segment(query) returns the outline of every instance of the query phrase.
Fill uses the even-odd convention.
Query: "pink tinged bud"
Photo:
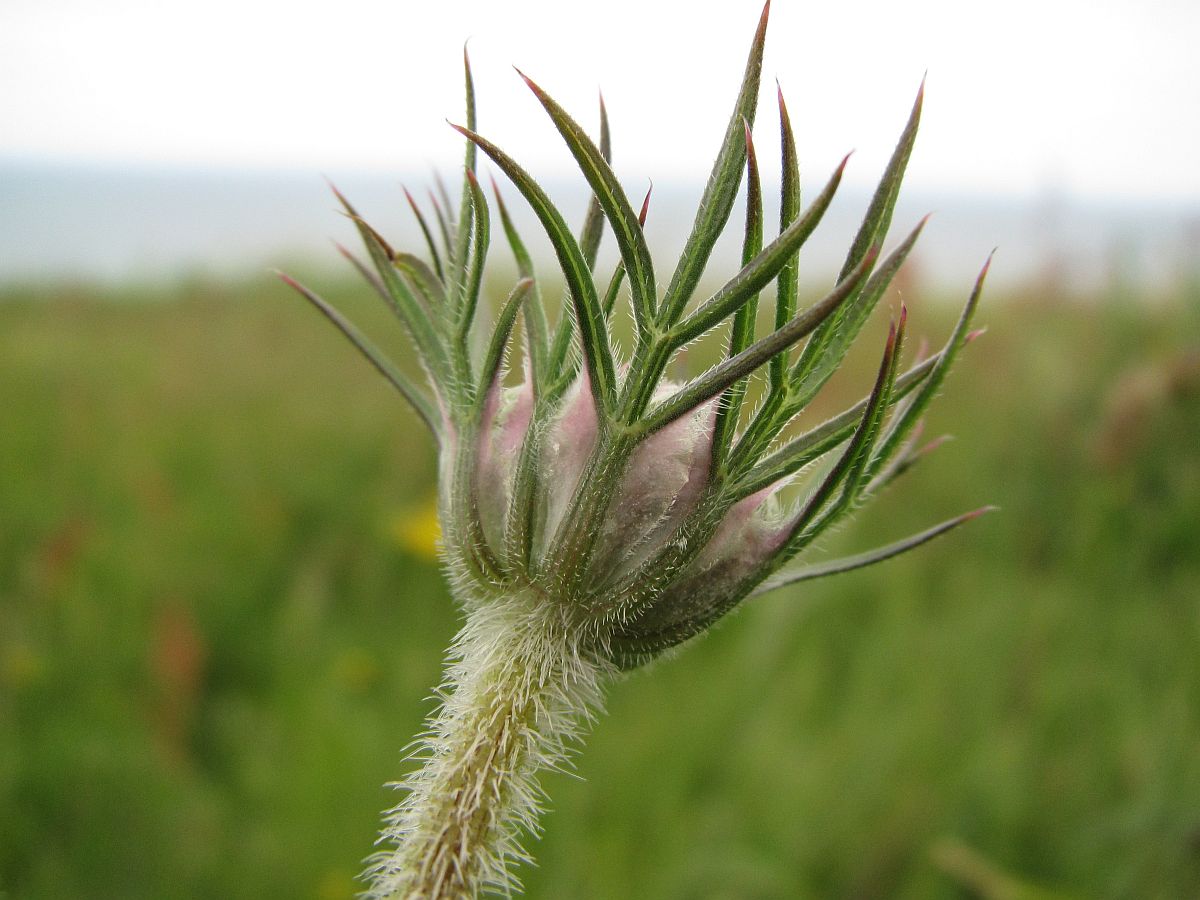
[[[712,440],[715,418],[715,404],[710,402],[648,437],[632,454],[616,497],[606,516],[594,563],[597,576],[629,573],[668,539],[686,515],[694,509],[708,478],[712,455]],[[664,384],[655,394],[659,400],[677,390],[678,385]]]
[[[506,415],[499,422],[499,428],[494,441],[496,450],[500,455],[509,457],[519,451],[529,427],[533,407],[532,388],[526,383],[509,394],[512,399]]]
[[[532,389],[528,382],[516,388],[502,388],[497,380],[490,389],[484,405],[479,437],[480,446],[478,460],[476,494],[479,514],[485,537],[492,547],[502,547],[506,515],[512,490],[515,473],[514,464],[518,457],[532,414]]]
[[[776,551],[784,542],[787,528],[781,525],[777,492],[780,485],[771,485],[743,499],[732,507],[697,560],[697,567],[703,569],[718,567],[739,580]]]
[[[670,539],[682,520],[694,509],[709,478],[715,413],[715,403],[707,403],[645,439],[633,452],[602,521],[592,559],[593,577],[627,574]],[[528,382],[517,388],[493,388],[485,400],[480,431],[476,486],[477,506],[487,541],[494,547],[502,547],[506,517],[515,478],[515,469],[532,418],[533,396]],[[567,391],[556,418],[550,423],[540,448],[541,470],[539,478],[545,515],[535,538],[534,553],[543,551],[556,532],[578,488],[579,481],[597,440],[598,418],[585,373]],[[664,383],[659,390],[660,395],[672,394],[678,386]]]
[[[726,609],[741,596],[741,583],[781,547],[786,537],[786,528],[781,524],[777,492],[779,485],[772,485],[740,501],[730,509],[710,540],[693,563],[677,578],[656,604],[661,611],[655,624],[659,628],[682,625],[690,620],[705,619],[713,611]]]
[[[547,486],[546,515],[543,537],[546,541],[555,533],[575,492],[581,474],[595,444],[598,427],[598,418],[585,369],[564,398],[561,412],[551,427],[541,454],[547,468],[543,476],[543,483]]]

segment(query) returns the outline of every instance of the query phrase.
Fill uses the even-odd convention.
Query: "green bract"
[[[538,85],[524,78],[576,160],[593,196],[579,238],[532,175],[476,130],[472,81],[467,63],[467,119],[465,172],[457,215],[444,191],[434,202],[435,229],[408,196],[427,242],[425,258],[395,251],[338,195],[362,236],[371,264],[354,263],[399,318],[426,373],[425,385],[415,384],[324,301],[287,278],[338,326],[411,404],[438,441],[444,553],[453,586],[472,623],[493,622],[495,645],[531,654],[530,643],[506,643],[505,628],[553,632],[560,647],[602,671],[636,666],[703,631],[745,598],[782,584],[872,564],[922,543],[977,515],[971,512],[879,551],[807,569],[781,571],[785,564],[916,460],[916,425],[966,340],[987,266],[942,351],[901,370],[906,312],[893,322],[871,391],[858,405],[795,438],[781,435],[836,370],[919,236],[923,220],[885,257],[881,254],[919,122],[921,91],[832,288],[810,307],[798,308],[797,255],[835,196],[845,160],[806,208],[801,205],[795,142],[781,92],[778,101],[782,141],[782,194],[778,235],[765,242],[759,170],[752,137],[767,19],[764,8],[729,125],[682,254],[663,290],[643,230],[649,195],[636,212],[610,165],[609,134],[602,103],[599,145]],[[472,341],[494,215],[476,176],[477,150],[491,159],[532,208],[553,248],[567,293],[559,321],[552,327],[531,260],[497,191],[495,209],[521,275],[483,342]],[[444,851],[457,860],[437,879],[436,840],[454,827],[483,829],[471,839],[483,845],[511,832],[504,814],[445,825],[416,852],[421,814],[412,800],[394,813],[390,835],[408,856],[379,863],[378,893],[424,897],[454,880],[453,868],[472,866],[462,845]],[[747,182],[742,268],[709,297],[694,297],[715,243],[731,216],[744,174]],[[729,320],[725,360],[682,385],[664,379],[674,354]],[[628,360],[618,358],[611,327],[613,309],[626,287],[636,333]],[[524,319],[523,383],[504,388],[507,350],[518,314]],[[466,893],[486,884],[507,885],[508,849],[460,883]],[[447,692],[465,694],[473,642],[480,628],[461,639]],[[596,271],[597,251],[606,225],[617,245],[621,262],[606,278]],[[760,292],[775,282],[774,329],[759,338],[755,329]],[[748,378],[764,372],[764,398],[751,415],[743,410]],[[799,477],[806,488],[796,504],[781,503],[778,490]],[[437,799],[430,784],[410,785],[428,806]],[[506,677],[525,665],[512,659],[500,669]],[[444,715],[434,725],[444,738],[452,729]],[[519,614],[487,618],[502,608]]]

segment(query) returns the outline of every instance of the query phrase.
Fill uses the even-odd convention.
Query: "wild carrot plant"
[[[524,79],[574,157],[593,194],[578,238],[535,178],[477,130],[471,72],[466,63],[465,167],[457,211],[445,191],[435,197],[431,217],[408,197],[425,239],[425,257],[395,250],[338,194],[365,243],[369,265],[343,251],[401,322],[426,377],[418,385],[329,304],[290,278],[284,277],[333,322],[413,407],[438,444],[444,564],[466,622],[452,644],[439,707],[418,742],[419,765],[402,783],[406,796],[386,817],[379,853],[368,872],[374,897],[457,898],[517,890],[522,836],[537,832],[539,769],[560,767],[601,705],[606,682],[705,631],[744,599],[789,584],[870,565],[917,546],[980,514],[978,509],[876,551],[803,569],[786,564],[916,462],[919,419],[966,341],[987,266],[942,350],[902,367],[907,314],[902,306],[889,330],[873,385],[857,405],[797,435],[785,430],[833,375],[919,237],[923,220],[885,256],[881,254],[918,126],[921,92],[831,290],[811,306],[798,307],[797,255],[831,203],[846,163],[844,159],[815,198],[802,207],[795,141],[781,93],[778,100],[782,167],[779,233],[767,242],[753,132],[768,11],[763,10],[730,121],[681,256],[663,287],[643,231],[649,195],[638,212],[610,167],[609,132],[603,106],[597,143],[543,89]],[[476,175],[480,152],[491,159],[531,207],[552,246],[566,291],[562,312],[553,324],[531,259],[497,190],[492,208]],[[521,275],[481,343],[472,340],[495,212]],[[742,267],[714,293],[694,301],[708,260],[733,211],[744,176],[746,191]],[[729,321],[724,359],[684,384],[665,379],[665,369],[682,348]],[[613,335],[614,307],[626,297],[631,308],[635,337],[623,355]],[[505,386],[509,346],[518,316],[524,321],[520,385]],[[604,229],[609,229],[621,259],[605,280],[595,267]],[[757,336],[759,297],[774,282],[773,328]],[[746,403],[751,378],[761,379],[761,400]],[[796,484],[800,500],[786,503],[780,489]]]

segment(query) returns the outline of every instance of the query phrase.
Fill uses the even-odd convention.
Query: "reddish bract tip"
[[[779,110],[781,122],[790,126],[790,118],[781,86],[777,79],[777,105]]]
[[[520,69],[516,65],[512,66],[517,73],[534,92],[534,93],[541,97],[543,93],[539,86]]]
[[[410,206],[415,212],[418,211],[418,207],[414,197],[408,188],[402,184],[402,190]]]
[[[493,174],[489,171],[488,175],[490,183],[498,204],[503,205],[503,200],[496,180]]]
[[[296,290],[303,292],[303,290],[297,281],[282,271],[275,270],[275,274],[286,284]]]
[[[349,207],[350,205],[345,197],[328,176],[323,176],[328,186],[340,203],[344,206]]]
[[[836,176],[840,179],[847,165],[849,160],[853,155],[855,151],[852,150],[846,154],[841,161],[836,170]]]
[[[394,260],[396,255],[394,250],[379,232],[357,214],[348,214],[348,217],[358,225],[365,229],[380,246],[386,256],[390,260]]]
[[[753,142],[752,127],[746,118],[742,117],[747,155],[749,160],[756,160],[756,155]]]
[[[962,521],[970,521],[990,512],[998,511],[1000,507],[993,505],[988,505],[965,514],[962,518]]]
[[[978,299],[980,295],[996,251],[994,248],[989,255],[978,275],[975,284],[972,295],[973,301]]]
[[[639,224],[644,226],[647,218],[649,204],[653,188],[653,182],[651,181],[643,201],[639,215]]]
[[[942,435],[920,448],[917,452],[917,457],[922,457],[932,453],[949,441],[953,439],[951,435]]]
[[[964,344],[969,344],[986,333],[987,329],[986,327],[982,327],[969,332],[964,339]]]

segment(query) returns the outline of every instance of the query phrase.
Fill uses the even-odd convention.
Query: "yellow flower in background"
[[[440,558],[441,532],[438,516],[436,496],[432,495],[420,504],[405,509],[394,515],[389,524],[388,530],[391,537],[401,548],[414,555],[430,561],[436,561]]]

